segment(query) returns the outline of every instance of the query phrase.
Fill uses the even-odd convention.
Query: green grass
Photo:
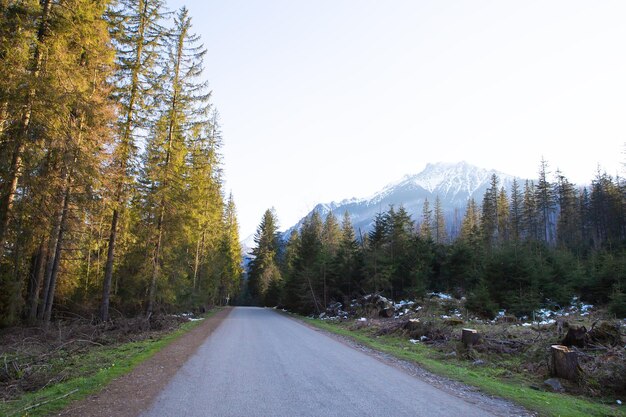
[[[64,361],[66,368],[71,369],[71,376],[67,380],[24,395],[17,399],[0,404],[0,416],[27,416],[31,417],[46,416],[66,408],[70,403],[102,390],[110,381],[129,372],[139,364],[152,356],[160,350],[202,322],[203,321],[191,321],[182,324],[178,329],[157,339],[150,339],[111,346],[102,346],[91,349],[86,353],[59,358],[54,361]],[[212,312],[203,317],[209,317]]]
[[[478,388],[485,393],[510,400],[530,410],[537,412],[542,416],[552,417],[626,416],[626,412],[616,406],[611,406],[576,397],[570,395],[539,391],[530,387],[528,381],[520,374],[514,374],[510,372],[504,372],[496,367],[484,366],[479,367],[470,365],[457,359],[443,358],[441,353],[421,344],[411,344],[406,339],[390,336],[373,336],[365,330],[351,330],[335,323],[311,319],[302,319],[317,327],[349,338],[361,344],[376,350],[390,354],[398,358],[414,362],[430,372],[453,379]]]

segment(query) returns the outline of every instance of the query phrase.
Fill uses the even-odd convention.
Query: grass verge
[[[441,358],[441,354],[426,346],[419,344],[411,344],[406,339],[390,336],[375,336],[368,333],[366,329],[352,330],[336,323],[306,318],[300,318],[306,322],[324,330],[347,337],[363,345],[382,352],[390,354],[398,358],[416,363],[430,372],[453,379],[478,388],[485,393],[510,400],[545,417],[583,417],[596,416],[600,417],[615,416],[626,416],[626,412],[615,406],[599,403],[565,394],[546,392],[531,388],[521,375],[514,375],[502,372],[496,368],[487,366],[474,366],[457,359]]]
[[[12,417],[17,416],[37,417],[50,415],[63,409],[71,403],[103,389],[110,381],[131,371],[139,364],[151,357],[166,346],[204,321],[188,321],[175,330],[160,337],[115,345],[97,346],[85,353],[58,359],[66,362],[66,366],[72,369],[70,378],[64,381],[43,388],[37,391],[28,393],[14,400],[0,403],[0,416]],[[215,310],[202,317],[207,318],[216,312]]]

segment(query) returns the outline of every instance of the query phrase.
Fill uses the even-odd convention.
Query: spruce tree
[[[272,281],[280,278],[279,272],[277,266],[277,256],[279,247],[278,236],[278,221],[273,210],[268,209],[265,212],[255,234],[254,239],[256,246],[252,251],[253,259],[250,264],[248,279],[249,290],[253,300],[262,301]]]
[[[536,207],[539,224],[541,228],[541,240],[542,240],[551,246],[554,242],[554,218],[556,214],[556,199],[553,186],[547,178],[548,174],[548,162],[542,159],[540,166],[539,178],[535,188],[535,195]]]
[[[391,289],[391,263],[390,248],[391,219],[389,213],[379,213],[375,216],[372,230],[368,233],[366,258],[365,267],[366,272],[365,276],[364,289],[369,293],[377,293]]]
[[[330,211],[324,221],[321,238],[322,244],[321,262],[323,287],[323,295],[321,301],[325,309],[328,305],[330,301],[337,293],[336,283],[334,281],[330,272],[332,262],[336,255],[340,241],[341,230],[334,214]]]
[[[359,270],[358,259],[358,246],[351,220],[350,214],[346,211],[344,213],[341,225],[341,233],[340,240],[336,255],[333,264],[333,271],[339,288],[339,292],[343,297],[345,301],[349,301],[359,293],[360,285],[358,274]]]
[[[322,267],[322,259],[323,245],[322,241],[323,225],[320,214],[315,210],[310,216],[306,218],[301,228],[298,251],[295,266],[295,273],[293,287],[297,292],[291,294],[296,296],[294,304],[298,312],[307,313],[313,312],[320,314],[323,309],[323,290]]]
[[[444,213],[439,195],[437,195],[435,202],[434,212],[433,231],[434,239],[435,243],[439,244],[443,244],[447,243],[448,239],[446,228]]]
[[[523,198],[522,220],[523,234],[525,241],[538,241],[540,238],[540,232],[539,221],[537,211],[537,206],[534,182],[529,180],[528,179],[525,183]]]
[[[428,199],[425,199],[423,205],[421,222],[419,230],[420,235],[422,239],[427,240],[432,240],[433,236],[433,224],[432,211]]]
[[[510,213],[511,213],[509,201],[504,187],[501,187],[500,191],[498,195],[497,209],[498,211],[497,215],[498,223],[498,233],[499,243],[501,244],[509,242],[511,234]]]
[[[127,197],[133,186],[132,179],[136,172],[135,164],[141,131],[150,127],[155,106],[157,67],[161,51],[162,40],[166,33],[161,23],[164,16],[162,0],[123,0],[118,3],[119,8],[111,10],[112,32],[117,53],[117,66],[114,95],[120,107],[116,128],[116,144],[110,174],[112,178],[112,210],[107,254],[103,280],[100,310],[100,320],[107,321],[109,317],[109,306],[119,219],[126,205]]]
[[[493,247],[498,243],[499,239],[498,229],[499,221],[498,217],[499,213],[498,204],[498,186],[499,180],[496,174],[492,174],[489,187],[487,189],[483,197],[481,219],[481,231],[486,247]]]
[[[523,212],[523,196],[520,190],[518,181],[514,177],[511,189],[509,219],[511,239],[514,242],[519,242],[522,235],[523,225],[522,226]]]
[[[580,246],[582,238],[580,234],[581,229],[580,225],[581,221],[578,208],[579,196],[575,188],[560,171],[557,171],[557,186],[556,186],[558,202],[557,238],[559,245],[573,250]]]
[[[174,27],[167,41],[167,59],[160,82],[162,91],[158,94],[161,105],[157,121],[151,130],[146,155],[146,163],[144,183],[148,185],[146,198],[151,214],[151,268],[146,314],[150,315],[153,311],[156,301],[158,284],[161,278],[163,244],[174,244],[174,236],[181,231],[179,226],[187,214],[181,204],[185,201],[185,184],[181,179],[186,171],[186,160],[188,153],[189,136],[199,127],[208,122],[207,112],[210,106],[206,81],[201,80],[203,61],[206,51],[200,43],[199,37],[191,32],[191,20],[187,9],[183,7],[178,12],[174,20]],[[168,231],[171,235],[167,240],[163,239]]]
[[[460,239],[472,245],[472,246],[476,243],[479,238],[480,232],[480,214],[479,209],[474,199],[470,198],[467,205],[464,217],[462,222],[461,229]]]

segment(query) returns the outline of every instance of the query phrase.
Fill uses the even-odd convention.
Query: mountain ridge
[[[496,174],[499,181],[499,187],[504,187],[508,192],[515,177],[493,169],[480,168],[465,161],[458,162],[444,162],[428,163],[424,169],[416,174],[408,174],[396,181],[390,183],[377,192],[368,197],[344,199],[338,202],[319,203],[302,219],[283,233],[283,237],[287,238],[293,229],[299,229],[306,218],[316,211],[324,218],[332,212],[338,217],[342,216],[345,211],[349,212],[355,230],[368,231],[376,214],[385,210],[391,205],[404,207],[416,223],[420,223],[424,201],[428,200],[432,210],[436,198],[439,196],[441,204],[450,234],[454,235],[460,218],[459,213],[464,213],[468,200],[473,197],[479,204],[485,191],[489,187],[492,175]]]

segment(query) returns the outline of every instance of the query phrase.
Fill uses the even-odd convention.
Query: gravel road
[[[448,416],[483,417],[512,414],[495,412],[493,407],[481,407],[435,387],[395,367],[270,309],[241,307],[233,309],[231,313],[176,374],[142,417],[183,416],[265,416],[269,417],[290,416],[395,416]]]

